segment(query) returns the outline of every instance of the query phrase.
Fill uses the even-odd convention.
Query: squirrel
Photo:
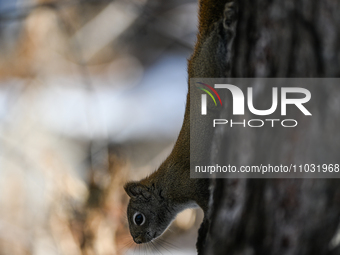
[[[203,78],[228,77],[230,74],[232,54],[232,45],[235,35],[237,19],[237,7],[235,1],[225,0],[201,0],[199,4],[199,30],[195,47],[194,52],[188,62],[189,90],[187,97],[185,113],[183,124],[177,140],[172,151],[168,157],[160,166],[156,171],[149,176],[137,182],[129,182],[123,187],[130,198],[127,210],[127,214],[129,225],[129,229],[135,243],[139,244],[149,242],[158,237],[163,233],[174,219],[178,213],[187,208],[200,207],[206,216],[208,209],[208,205],[210,193],[209,188],[210,183],[208,179],[198,179],[190,178],[190,92],[190,78]],[[191,137],[202,137],[201,133],[198,132]]]

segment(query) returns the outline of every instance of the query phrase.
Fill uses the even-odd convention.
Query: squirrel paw
[[[237,18],[238,9],[236,4],[235,1],[231,1],[231,2],[226,3],[224,13],[224,20],[223,25],[225,29],[230,30],[228,29],[233,29],[235,24],[236,24]]]

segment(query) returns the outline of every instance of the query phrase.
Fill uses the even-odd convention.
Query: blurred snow
[[[174,139],[179,132],[183,119],[186,99],[187,87],[186,60],[182,56],[168,55],[148,69],[137,86],[132,86],[128,84],[118,86],[110,86],[110,84],[103,84],[103,80],[96,78],[91,79],[94,85],[92,90],[87,90],[80,84],[74,84],[74,77],[60,77],[50,81],[41,88],[35,104],[35,115],[38,120],[56,132],[71,136],[89,139],[104,139],[108,136],[111,141],[122,142],[133,140],[162,138],[167,139]]]
[[[7,104],[6,99],[6,95],[5,93],[1,93],[1,90],[0,92],[0,120],[3,119],[6,114]]]
[[[177,137],[183,120],[187,90],[186,60],[182,56],[168,55],[146,70],[142,78],[137,74],[134,79],[127,80],[123,78],[115,81],[120,85],[104,84],[113,80],[96,77],[92,78],[93,88],[88,90],[82,83],[81,77],[61,76],[48,79],[42,86],[36,87],[31,99],[13,103],[13,98],[18,97],[22,88],[22,80],[8,81],[0,88],[0,121],[15,121],[17,115],[28,115],[34,118],[36,122],[40,123],[55,132],[68,136],[86,139],[107,139],[116,142],[122,142],[134,140],[165,139],[173,139]],[[14,111],[9,112],[11,102],[15,107]]]
[[[99,1],[97,5],[64,1],[59,2],[63,8],[28,8],[47,1],[19,0],[0,0],[0,11],[12,18],[20,15],[20,21],[3,22],[0,26],[0,52],[2,56],[0,91],[0,254],[72,254],[91,253],[102,254],[117,253],[126,235],[132,243],[125,219],[126,201],[123,186],[128,179],[144,176],[154,170],[171,151],[173,141],[177,137],[183,121],[187,90],[187,55],[191,53],[197,30],[197,2],[166,3],[163,8],[148,6],[147,13],[140,7],[149,1],[115,1],[109,4]],[[198,225],[184,235],[182,227],[165,237],[179,245],[177,249],[169,248],[171,254],[196,254],[195,245]],[[86,203],[92,192],[92,183],[103,189],[105,209],[88,208]],[[126,144],[113,151],[108,150],[110,142]],[[93,239],[83,242],[90,231]],[[144,66],[158,58],[152,66]],[[167,254],[159,245],[161,253]]]

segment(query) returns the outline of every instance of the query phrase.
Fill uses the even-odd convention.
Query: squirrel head
[[[175,216],[175,213],[171,213],[172,211],[167,204],[162,194],[162,190],[156,188],[154,184],[151,184],[151,187],[142,184],[138,182],[129,182],[124,186],[125,192],[129,195],[130,199],[127,210],[127,213],[129,225],[129,229],[134,241],[138,244],[149,242],[161,235],[166,229],[168,227]]]

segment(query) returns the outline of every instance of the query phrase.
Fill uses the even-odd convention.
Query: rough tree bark
[[[334,237],[339,230],[340,208],[340,179],[213,179],[212,184],[213,189],[211,209],[209,217],[210,225],[206,229],[207,236],[202,254],[221,254],[268,255],[273,254],[288,255],[331,255],[340,254],[340,246],[334,241]],[[233,61],[233,77],[340,77],[340,0],[239,0],[239,17],[237,34],[234,46],[235,53]],[[293,156],[300,152],[301,161],[308,163],[314,161],[316,154],[320,163],[329,156],[336,158],[340,151],[340,121],[333,116],[340,116],[340,107],[334,108],[328,101],[340,102],[340,91],[330,91],[325,87],[318,92],[325,94],[316,107],[320,111],[312,114],[319,117],[312,123],[306,123],[303,134],[291,130],[277,134],[256,130],[256,135],[250,130],[215,133],[214,147],[221,148],[228,140],[227,147],[230,152],[227,156],[218,152],[213,156],[222,158],[226,164],[231,156],[248,155],[239,159],[244,164],[253,165],[258,157],[263,157],[263,152],[269,152],[275,141],[276,153],[266,154],[272,161],[285,163],[287,159],[282,151],[288,149]],[[322,148],[318,147],[319,142],[328,146]],[[313,149],[307,146],[314,145]]]

